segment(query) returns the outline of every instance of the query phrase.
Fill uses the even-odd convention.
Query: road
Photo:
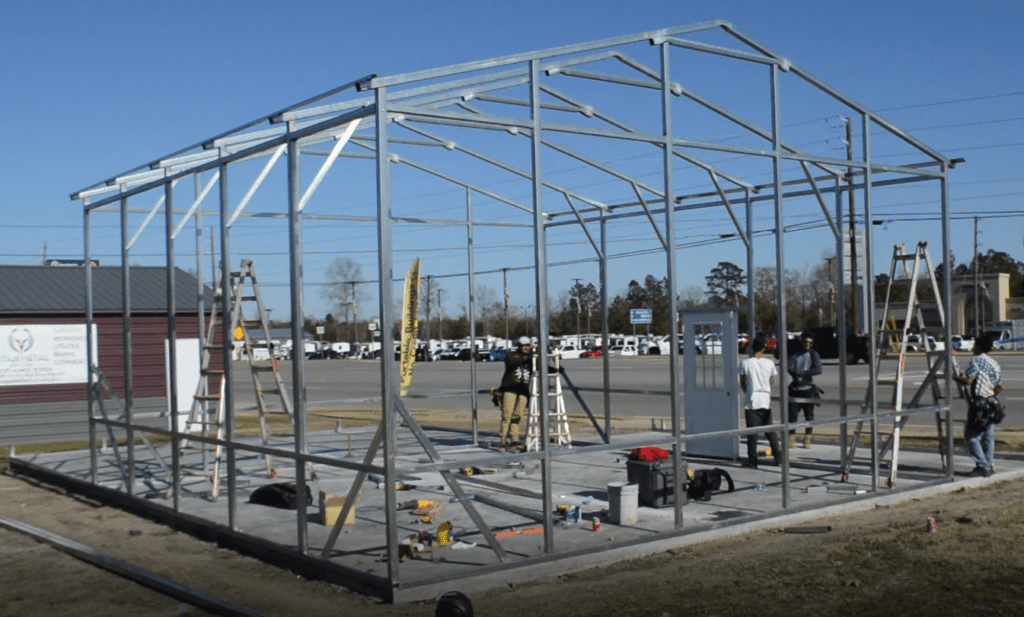
[[[613,416],[660,419],[670,417],[669,380],[669,363],[667,356],[611,357],[611,407]],[[374,361],[340,360],[315,360],[306,362],[307,403],[310,408],[375,408],[381,396],[379,363]],[[467,410],[472,407],[470,362],[443,361],[416,364],[407,400],[412,409]],[[1005,390],[1000,398],[1007,405],[1007,417],[1001,428],[1023,428],[1024,421],[1024,354],[996,354],[994,358],[1001,364]],[[563,361],[567,375],[582,392],[582,396],[588,407],[598,416],[603,416],[602,362],[599,358]],[[859,402],[864,397],[868,383],[868,364],[846,366],[847,400]],[[825,399],[839,399],[839,366],[837,360],[825,360],[823,374],[815,380],[825,392]],[[253,407],[254,401],[249,373],[244,364],[236,364],[236,397],[240,411]],[[909,384],[904,395],[909,399],[927,371],[923,355],[908,355],[904,376]],[[484,390],[499,383],[503,367],[501,363],[477,363],[476,391]],[[484,413],[496,411],[487,394],[477,394],[477,407]],[[571,414],[583,413],[581,406],[568,392],[565,397],[567,411]],[[838,414],[838,405],[826,404],[819,408],[818,417],[823,418]],[[289,362],[281,362],[281,373],[290,387],[292,369]],[[954,416],[961,416],[967,405],[954,395]],[[913,423],[932,427],[934,420],[924,416]],[[879,386],[880,399],[888,400],[891,389]],[[957,356],[961,367],[966,367],[970,356]],[[882,371],[894,371],[893,363],[883,363]],[[780,419],[777,401],[775,419]],[[681,396],[680,411],[685,402]],[[857,413],[855,407],[847,413]]]

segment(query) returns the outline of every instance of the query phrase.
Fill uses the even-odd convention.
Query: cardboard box
[[[320,491],[319,496],[319,507],[321,520],[324,525],[329,527],[333,527],[341,513],[346,500],[345,496],[336,496]],[[355,505],[353,504],[344,522],[347,525],[355,523]],[[358,495],[355,500],[358,502]]]

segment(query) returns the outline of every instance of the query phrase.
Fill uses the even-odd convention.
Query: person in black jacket
[[[500,395],[501,420],[499,434],[499,452],[506,452],[506,440],[509,440],[508,449],[515,451],[525,450],[524,444],[519,441],[521,419],[527,409],[531,393],[530,388],[534,370],[534,356],[531,340],[524,336],[519,338],[516,350],[505,353],[505,369],[499,390]]]
[[[801,335],[802,351],[791,356],[788,362],[788,372],[792,379],[788,387],[788,396],[808,399],[818,398],[819,392],[813,381],[813,376],[822,374],[822,366],[820,356],[813,348],[814,342],[813,334],[804,331]],[[790,400],[788,404],[788,416],[789,422],[798,422],[801,410],[807,421],[813,421],[815,402],[795,402]],[[803,448],[809,448],[811,444],[812,427],[806,427],[802,444]],[[789,447],[795,447],[795,430],[790,430]]]

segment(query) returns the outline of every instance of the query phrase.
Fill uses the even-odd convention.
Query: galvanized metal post
[[[872,242],[872,182],[870,130],[871,119],[866,113],[862,113],[862,129],[863,153],[865,165],[863,190],[864,194],[864,259],[865,287],[862,297],[867,299],[867,310],[861,313],[865,316],[864,321],[870,329],[875,327],[875,306],[873,285]],[[872,446],[872,487],[875,492],[878,488],[880,463],[879,456],[877,377],[874,361],[869,368],[869,377],[871,386],[872,414],[871,442]]]
[[[601,305],[602,359],[603,395],[605,430],[606,437],[610,440],[612,435],[611,416],[611,401],[610,397],[611,385],[610,377],[609,338],[608,291],[609,287],[607,277],[607,215],[603,210],[600,216],[600,231],[601,253],[599,261],[600,301]]]
[[[471,403],[471,431],[474,446],[478,445],[478,419],[477,388],[477,377],[475,357],[475,343],[476,339],[475,326],[475,300],[474,287],[475,283],[474,272],[474,236],[472,198],[472,190],[466,187],[467,237],[468,290],[470,323],[471,357],[470,377],[471,383],[470,391]],[[440,312],[440,303],[438,308]]]
[[[297,139],[289,139],[288,145],[289,257],[293,348],[292,375],[293,419],[295,427],[294,450],[297,455],[306,454],[305,434],[306,424],[306,393],[304,373],[305,361],[303,331],[302,327],[304,314],[303,291],[304,282],[303,265],[302,216],[300,209],[302,190],[300,179],[299,145]],[[305,555],[308,550],[307,503],[300,497],[306,495],[306,463],[298,456],[295,460],[295,478],[298,496],[296,510],[297,532],[297,551]],[[289,133],[295,127],[289,121]]]
[[[385,514],[387,543],[387,563],[388,579],[393,587],[399,585],[397,511],[397,499],[395,490],[397,445],[396,430],[396,415],[397,377],[393,358],[389,356],[392,350],[394,316],[393,267],[393,231],[388,133],[388,93],[386,88],[380,87],[375,90],[376,108],[375,113],[377,149],[378,253],[379,285],[379,306],[381,321],[382,420],[384,424]]]
[[[127,426],[127,483],[126,492],[130,495],[134,494],[135,471],[134,456],[133,399],[132,349],[130,295],[130,269],[128,219],[128,199],[125,195],[120,198],[121,236],[122,314],[123,339],[122,344],[123,354],[125,419]],[[122,184],[122,194],[125,188]],[[118,444],[111,444],[116,448]]]
[[[89,198],[83,198],[83,239],[85,266],[85,311],[86,333],[87,385],[86,383],[90,464],[90,480],[91,484],[97,484],[98,466],[96,425],[95,416],[95,394],[93,388],[96,378],[93,367],[98,365],[98,359],[93,357],[93,350],[95,342],[93,338],[93,326],[94,322],[93,309],[91,250],[91,211],[88,207]]]
[[[665,203],[665,242],[667,291],[670,303],[674,303],[676,295],[676,271],[674,221],[674,188],[672,166],[674,155],[671,96],[670,45],[666,42],[661,42],[660,47],[661,71],[661,105],[664,146],[663,157],[663,172]],[[678,338],[678,315],[674,308],[668,312],[670,335],[670,345],[673,349],[669,354],[670,413],[675,446],[673,450],[673,469],[674,495],[678,496],[674,501],[674,529],[681,529],[683,525],[682,497],[684,484],[682,469],[682,448],[681,423],[679,403],[679,373]]]
[[[945,424],[946,428],[945,441],[945,446],[947,469],[946,477],[951,481],[954,479],[952,457],[954,444],[952,427],[953,427],[951,396],[953,390],[951,365],[952,367],[952,330],[951,309],[952,281],[951,277],[952,253],[949,244],[951,234],[949,214],[948,171],[946,163],[941,163],[941,169],[943,174],[940,180],[940,191],[942,226],[943,289],[946,291],[942,300],[945,317],[944,333],[946,344],[945,398],[946,403]]]
[[[164,184],[165,192],[165,229],[167,283],[166,288],[168,309],[167,320],[168,353],[167,357],[168,363],[167,370],[168,374],[170,418],[172,435],[171,442],[171,477],[173,497],[173,507],[176,512],[180,509],[180,438],[178,430],[178,407],[176,342],[177,338],[176,317],[175,259],[173,229],[173,186],[170,181]]]
[[[232,369],[233,335],[229,330],[233,296],[231,282],[230,253],[230,237],[228,223],[230,212],[228,200],[228,164],[223,162],[219,166],[219,218],[221,253],[221,306],[223,374],[221,401],[225,411],[224,422],[225,427],[226,453],[227,492],[228,502],[228,524],[231,530],[237,530],[236,455],[234,440],[233,373]]]
[[[552,484],[552,463],[549,438],[548,381],[547,374],[548,360],[547,271],[545,216],[543,210],[543,191],[541,155],[542,137],[539,60],[531,59],[529,63],[530,75],[530,103],[532,127],[531,134],[531,161],[534,216],[534,240],[537,341],[538,400],[541,419],[541,450],[544,456],[541,460],[545,550],[549,554],[554,552],[553,511],[551,488]]]
[[[779,320],[776,344],[780,360],[779,400],[785,428],[781,445],[783,449],[782,474],[782,508],[789,508],[790,473],[789,464],[790,449],[788,443],[789,426],[788,405],[788,394],[785,376],[788,364],[786,298],[785,288],[784,231],[781,135],[781,116],[779,94],[778,65],[770,64],[773,168],[774,201],[775,211],[777,298]]]
[[[748,343],[753,341],[756,334],[755,311],[755,280],[753,240],[754,235],[751,193],[751,189],[745,189],[745,196],[746,218],[745,222],[748,241],[746,244],[747,250],[747,283],[748,305]]]
[[[838,294],[838,303],[841,308],[841,312],[845,315],[846,288],[842,280],[842,274],[846,270],[844,254],[845,243],[841,233],[836,238],[836,242],[838,282],[837,286]],[[839,385],[840,407],[840,417],[848,416],[847,399],[847,386],[845,378],[845,359],[842,350],[840,356],[841,375]],[[843,230],[843,219],[844,211],[842,197],[842,179],[839,175],[835,177],[836,186],[835,196],[836,202],[836,226],[838,230]],[[848,456],[848,425],[844,423],[840,427],[840,465],[846,468]],[[845,349],[845,332],[846,322],[845,318],[837,321],[837,330],[841,346],[841,350]],[[869,353],[869,364],[875,364],[874,355]],[[867,330],[871,335],[871,339],[875,338],[872,329]]]
[[[202,264],[204,253],[202,246],[202,208],[195,208],[196,243],[196,258],[197,278],[200,286],[198,298],[199,357],[197,361],[201,367],[203,351],[208,343],[212,345],[213,341],[206,341],[207,323],[204,316],[204,296],[202,284],[203,278],[203,268]],[[206,402],[201,402],[201,408],[204,414],[201,431],[202,437],[208,437],[208,406]],[[194,199],[198,200],[202,192],[200,174],[193,174],[194,182]],[[209,470],[208,449],[204,446],[201,450],[201,465],[204,473]],[[215,262],[211,266],[212,286],[216,292],[216,278],[217,272]],[[211,261],[214,260],[213,239],[213,232],[211,228],[210,233],[211,250],[210,255]],[[213,310],[216,306],[211,306],[211,322],[213,319]],[[207,386],[209,382],[207,378]]]

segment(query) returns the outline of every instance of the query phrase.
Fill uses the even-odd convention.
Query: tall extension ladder
[[[553,431],[550,436],[558,446],[572,447],[572,443],[568,420],[564,402],[561,384],[561,375],[557,370],[553,372],[545,371],[548,381],[548,397],[549,419],[553,424]],[[526,451],[539,451],[541,442],[540,417],[538,398],[538,392],[539,376],[536,365],[537,359],[536,354],[533,358],[533,375],[531,379],[531,393],[527,425],[526,446]],[[556,370],[560,367],[560,357],[556,352],[553,356],[553,365]]]
[[[907,254],[904,244],[898,244],[894,247],[884,308],[878,340],[889,342],[889,350],[879,349],[874,363],[878,386],[892,386],[891,408],[896,411],[918,407],[926,391],[931,393],[933,405],[937,406],[943,396],[937,379],[945,377],[946,353],[929,349],[917,288],[923,262],[937,303],[940,330],[944,330],[945,317],[936,280],[928,255],[926,242],[919,242],[913,254]],[[928,370],[913,397],[907,402],[903,391],[906,385],[905,366],[907,347],[907,334],[915,318],[920,330]],[[891,488],[897,479],[900,432],[911,416],[898,416],[894,418],[893,431],[878,448],[878,457],[881,461],[891,448],[890,473],[886,483]],[[897,327],[895,317],[890,314],[892,291],[898,268],[902,269],[903,278],[910,282],[902,327]],[[860,419],[848,452],[841,479],[847,482],[865,420]],[[935,411],[940,455],[944,469],[948,469],[949,461],[941,412]],[[882,362],[895,362],[896,367],[882,378]],[[863,406],[866,412],[871,402],[871,391],[869,386]],[[954,375],[960,373],[954,359],[951,367]]]
[[[280,375],[271,344],[270,328],[261,298],[252,260],[242,260],[239,271],[230,273],[230,287],[232,294],[229,328],[225,329],[225,336],[232,336],[242,342],[243,352],[248,361],[254,387],[258,417],[263,445],[269,445],[270,429],[266,417],[270,413],[264,395],[275,395],[280,398],[281,406],[294,427],[294,419],[290,398]],[[210,367],[211,353],[221,347],[214,342],[217,327],[222,325],[218,313],[222,292],[219,277],[212,310],[201,358],[201,376],[189,415],[182,432],[194,435],[197,430],[206,435],[209,426],[216,427],[218,441],[225,438],[224,370]],[[216,500],[220,485],[219,467],[223,448],[219,444],[214,449],[211,497]],[[247,303],[254,303],[258,319],[245,321],[243,306]],[[256,349],[267,349],[270,362],[256,361],[255,354]],[[273,478],[277,475],[272,463],[272,457],[267,453],[265,460],[268,475]],[[208,420],[207,403],[217,403],[216,420]],[[211,377],[221,378],[219,393],[212,393],[209,381]],[[262,342],[257,342],[250,333],[255,326],[262,329]],[[263,383],[269,373],[273,383]],[[181,448],[188,446],[187,438],[181,441]],[[252,290],[246,294],[247,282]]]

